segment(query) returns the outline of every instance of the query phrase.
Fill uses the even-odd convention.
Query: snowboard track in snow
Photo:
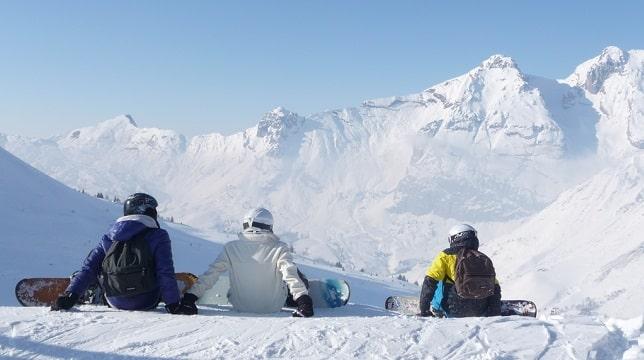
[[[598,356],[605,358],[619,358],[634,342],[618,331],[611,331],[599,320],[589,316],[555,320],[514,317],[443,319],[401,316],[368,306],[350,305],[344,308],[319,310],[311,319],[291,318],[289,312],[265,315],[238,313],[225,306],[204,306],[197,316],[175,316],[164,313],[162,308],[149,312],[120,311],[97,306],[85,306],[69,312],[51,312],[45,308],[0,307],[0,358],[60,359],[65,358],[88,359],[158,359],[177,358],[200,359],[263,359],[267,358],[340,359],[414,359],[425,358],[448,359],[568,359]]]

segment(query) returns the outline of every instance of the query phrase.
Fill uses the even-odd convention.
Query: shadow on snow
[[[2,355],[14,358],[29,358],[41,355],[57,358],[66,359],[72,358],[83,359],[110,358],[110,359],[123,360],[127,359],[131,360],[135,359],[148,360],[166,359],[168,358],[128,355],[121,355],[114,353],[108,353],[75,349],[69,348],[63,346],[47,344],[35,341],[22,337],[16,337],[14,338],[0,335],[0,348],[4,354]]]

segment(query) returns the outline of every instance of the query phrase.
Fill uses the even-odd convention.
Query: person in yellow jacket
[[[471,225],[461,224],[450,229],[448,236],[450,247],[440,252],[434,259],[426,272],[420,296],[420,306],[421,316],[434,316],[438,313],[444,313],[449,317],[488,316],[499,316],[501,312],[501,287],[495,277],[493,295],[483,298],[474,299],[461,297],[457,294],[455,283],[457,279],[457,255],[462,248],[478,250],[479,242],[476,231]]]

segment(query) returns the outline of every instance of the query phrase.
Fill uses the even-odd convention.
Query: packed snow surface
[[[86,306],[74,311],[59,313],[40,308],[0,307],[0,357],[11,358],[54,359],[161,359],[165,358],[194,359],[260,359],[269,358],[294,359],[538,359],[641,359],[643,355],[642,317],[617,327],[609,320],[610,325],[595,317],[549,317],[541,319],[510,317],[443,319],[398,316],[375,307],[360,305],[350,305],[344,308],[319,310],[314,318],[293,318],[286,312],[267,315],[240,314],[223,307],[202,307],[200,314],[193,316],[171,316],[159,310],[150,312],[127,312],[92,306]]]

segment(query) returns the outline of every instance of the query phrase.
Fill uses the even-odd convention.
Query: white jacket
[[[272,233],[239,233],[239,239],[226,244],[223,250],[205,273],[200,276],[198,281],[188,292],[200,297],[217,282],[221,273],[229,270],[230,284],[229,300],[235,309],[242,312],[267,313],[280,311],[284,304],[288,294],[286,286],[290,289],[294,299],[308,293],[304,283],[297,274],[297,268],[293,261],[288,246]]]

